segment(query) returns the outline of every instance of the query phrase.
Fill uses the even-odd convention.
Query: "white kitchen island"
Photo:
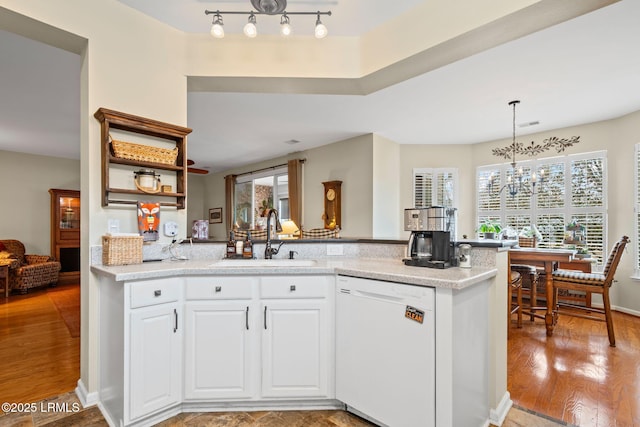
[[[433,379],[425,378],[418,388],[425,388],[425,405],[433,405],[432,426],[486,426],[489,422],[500,424],[511,404],[506,385],[506,251],[482,248],[476,263],[485,267],[437,269],[404,266],[399,259],[329,258],[307,262],[266,265],[263,260],[255,266],[220,264],[210,260],[168,261],[117,267],[91,266],[100,286],[100,366],[99,405],[110,425],[152,425],[181,412],[286,409],[353,408],[336,397],[336,354],[349,354],[349,348],[337,351],[336,331],[342,326],[335,319],[348,319],[348,315],[336,316],[336,284],[339,277],[353,277],[406,285],[408,290],[431,289],[433,293],[434,327],[434,358],[424,362],[433,364]],[[379,366],[380,372],[389,373],[403,360],[390,360],[386,366]],[[413,343],[406,342],[408,352]]]

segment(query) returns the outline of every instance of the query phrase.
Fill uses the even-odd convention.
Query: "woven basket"
[[[141,264],[143,259],[142,253],[143,243],[143,236],[108,236],[106,235],[102,237],[102,261],[103,265],[118,265]]]
[[[537,246],[537,242],[535,237],[526,237],[520,236],[518,237],[519,243],[517,244],[521,247],[530,248],[534,248]]]
[[[318,229],[302,230],[302,239],[330,239],[337,238],[336,235],[337,234],[336,230],[322,229],[316,228]]]
[[[156,163],[164,164],[175,165],[178,153],[178,148],[171,149],[167,149],[153,146],[149,146],[116,140],[110,137],[112,149],[115,157],[124,159]]]

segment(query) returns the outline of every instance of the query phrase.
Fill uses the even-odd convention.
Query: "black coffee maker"
[[[411,231],[407,249],[407,257],[403,260],[406,265],[434,268],[446,268],[457,265],[457,260],[455,256],[455,246],[453,241],[455,237],[455,224],[456,208],[433,207],[405,209],[404,217],[405,231]]]

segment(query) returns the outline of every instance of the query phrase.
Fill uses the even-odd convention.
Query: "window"
[[[238,177],[235,186],[235,221],[239,229],[259,229],[266,226],[266,219],[262,219],[266,209],[275,208],[278,212],[281,221],[289,219],[289,204],[287,167],[284,167]]]
[[[537,194],[532,196],[525,192],[520,192],[512,197],[505,188],[498,197],[488,192],[487,183],[490,175],[497,177],[495,189],[500,189],[511,173],[511,164],[505,164],[479,167],[476,174],[477,198],[477,225],[488,219],[498,221],[504,226],[519,230],[534,223],[544,237],[539,247],[556,248],[566,247],[563,243],[566,225],[574,220],[586,227],[587,248],[592,257],[601,265],[606,257],[606,151],[548,158],[518,162],[518,167],[522,167],[524,177],[528,180],[533,171],[544,170],[544,180],[536,189]]]
[[[457,170],[451,168],[447,169],[441,168],[419,168],[413,170],[414,184],[414,207],[427,207],[434,206],[455,207],[457,204],[455,197],[457,192]]]

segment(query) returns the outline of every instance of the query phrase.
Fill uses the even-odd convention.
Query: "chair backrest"
[[[17,240],[11,239],[5,240],[0,240],[4,245],[6,247],[6,251],[12,253],[19,261],[21,265],[25,263],[25,247],[23,243]]]
[[[610,286],[613,280],[614,276],[616,270],[622,255],[624,249],[629,240],[628,236],[622,236],[622,238],[615,244],[610,253],[606,264],[603,272],[605,276],[605,285]]]

